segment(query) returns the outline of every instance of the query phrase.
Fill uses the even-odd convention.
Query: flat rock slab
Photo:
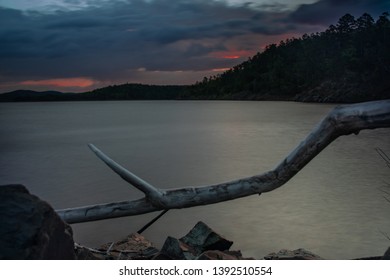
[[[104,244],[99,249],[107,252],[112,258],[125,260],[126,259],[149,259],[153,257],[158,251],[149,240],[148,240],[143,236],[137,233],[132,233],[123,239],[117,242]]]
[[[154,247],[152,243],[143,236],[136,233],[132,233],[121,240],[116,242],[107,243],[102,245],[97,249],[84,247],[79,245],[76,248],[77,259],[82,260],[141,260],[152,259],[159,251]]]
[[[276,253],[271,253],[265,256],[264,259],[269,260],[319,260],[323,259],[319,256],[313,253],[302,248],[294,250],[289,250],[283,249]]]
[[[244,258],[241,253],[240,251],[223,251],[211,250],[209,251],[203,252],[199,257],[198,255],[197,260],[254,260],[254,258]]]

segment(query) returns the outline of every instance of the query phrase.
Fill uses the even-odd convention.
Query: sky
[[[0,93],[18,89],[45,90],[56,90],[66,92],[81,92],[114,84],[133,83],[156,84],[192,84],[206,76],[216,75],[246,60],[272,43],[278,43],[282,40],[324,30],[331,24],[335,24],[340,17],[349,12],[357,18],[366,11],[376,19],[382,12],[390,11],[390,0],[318,0],[282,0],[276,1],[262,0],[64,0],[0,0]]]

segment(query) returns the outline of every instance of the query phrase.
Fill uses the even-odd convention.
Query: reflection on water
[[[334,105],[275,102],[149,101],[120,102],[0,103],[0,184],[23,183],[35,194],[48,201],[57,209],[143,197],[140,192],[123,181],[89,151],[86,143],[93,143],[118,162],[136,174],[158,187],[165,188],[211,184],[262,173],[272,168],[297,145]],[[224,236],[234,241],[234,248],[242,250],[245,256],[262,257],[267,253],[285,248],[292,249],[303,247],[326,258],[343,259],[382,254],[390,244],[381,232],[390,233],[390,205],[382,196],[380,189],[390,183],[389,170],[374,149],[378,146],[390,155],[390,129],[378,129],[338,139],[282,188],[259,196],[253,196],[213,205],[170,211],[144,234],[160,247],[167,235],[182,237],[197,221],[202,220]],[[139,229],[158,213],[73,225],[76,242],[92,246],[115,240]]]

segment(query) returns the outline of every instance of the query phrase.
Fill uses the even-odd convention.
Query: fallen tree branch
[[[96,155],[125,180],[146,194],[144,198],[136,200],[108,203],[61,210],[56,210],[61,218],[69,223],[77,223],[142,214],[160,210],[185,208],[216,203],[271,191],[283,185],[303,168],[309,162],[334,140],[342,135],[357,134],[360,130],[390,127],[390,100],[384,100],[348,105],[336,106],[312,131],[275,169],[261,174],[224,183],[204,186],[162,190],[151,185],[130,172],[111,159],[93,145],[89,145]]]

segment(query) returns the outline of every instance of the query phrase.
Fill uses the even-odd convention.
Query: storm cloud
[[[297,10],[288,10],[282,5],[247,3],[232,5],[222,1],[198,0],[193,1],[185,0],[172,1],[168,0],[74,1],[67,1],[74,5],[86,4],[76,9],[22,10],[0,7],[0,81],[3,85],[1,91],[8,85],[20,83],[26,81],[73,78],[81,77],[93,81],[95,87],[111,83],[130,82],[165,83],[191,83],[218,70],[234,66],[259,51],[267,44],[286,38],[314,31],[321,25],[326,26],[342,15],[348,12],[383,12],[389,1],[340,1],[328,0],[298,6]]]
[[[347,13],[351,14],[357,17],[360,16],[364,13],[370,13],[374,18],[383,13],[390,10],[390,0],[345,0],[341,1],[333,0],[320,0],[320,1],[310,4],[301,5],[296,11],[292,13],[290,17],[295,23],[328,25],[333,24],[341,17]]]

